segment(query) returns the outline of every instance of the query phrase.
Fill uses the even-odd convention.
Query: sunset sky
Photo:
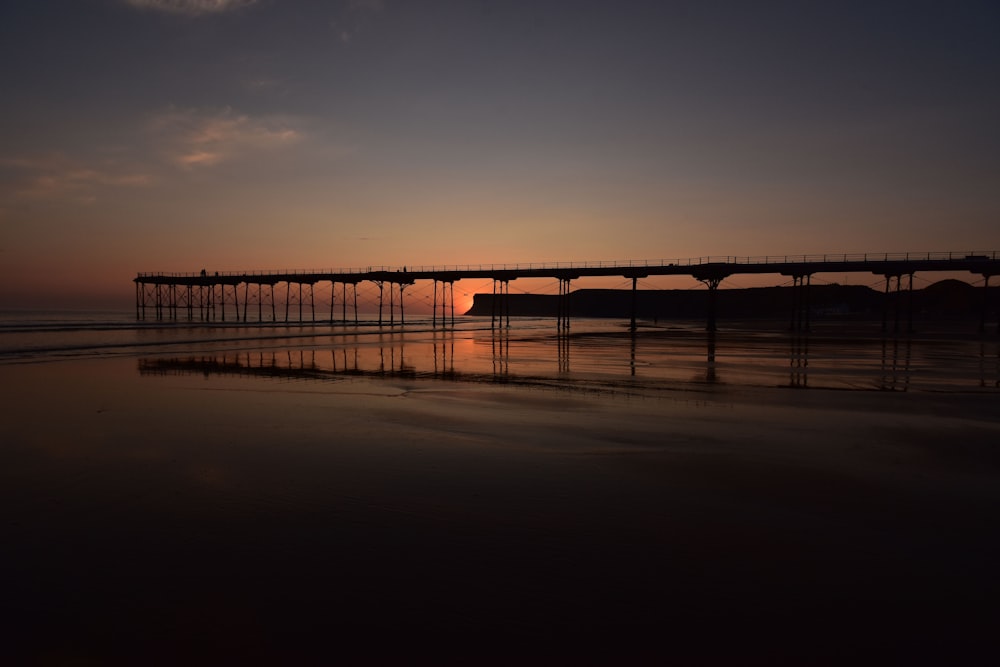
[[[0,307],[131,303],[135,272],[348,267],[872,251],[1000,250],[1000,2],[670,2],[334,0],[27,0],[4,3],[0,13]]]

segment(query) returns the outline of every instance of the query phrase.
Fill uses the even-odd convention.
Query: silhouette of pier
[[[635,296],[638,280],[654,276],[690,276],[708,287],[707,329],[716,330],[716,291],[727,277],[743,274],[771,274],[793,278],[792,329],[809,329],[809,290],[813,275],[823,273],[870,273],[885,278],[882,328],[888,329],[890,314],[898,331],[907,295],[912,296],[915,273],[966,272],[983,277],[983,304],[980,328],[985,330],[989,281],[1000,272],[998,251],[882,253],[764,256],[713,256],[679,259],[465,265],[461,266],[375,267],[349,269],[170,273],[139,273],[136,278],[136,319],[145,320],[150,310],[155,320],[186,320],[247,322],[248,309],[255,309],[258,322],[341,322],[358,321],[357,293],[359,283],[372,283],[378,290],[378,326],[405,324],[405,290],[419,281],[433,282],[432,324],[455,324],[454,283],[465,279],[493,280],[492,321],[494,326],[510,326],[509,283],[520,278],[545,278],[559,281],[557,329],[569,329],[571,282],[586,277],[620,277],[632,280],[631,330],[636,330]],[[329,316],[316,311],[317,286],[328,284]],[[912,327],[912,301],[906,313],[907,325]],[[284,291],[281,313],[274,295]]]

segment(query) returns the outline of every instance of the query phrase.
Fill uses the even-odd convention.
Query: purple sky
[[[669,258],[705,255],[1000,249],[1000,5],[995,2],[485,2],[230,0],[59,0],[5,3],[0,11],[0,306],[131,302],[134,272]]]

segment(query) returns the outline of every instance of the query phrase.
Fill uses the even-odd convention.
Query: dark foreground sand
[[[567,664],[576,662],[708,664],[884,664],[992,662],[996,658],[1000,577],[1000,401],[996,394],[912,394],[714,387],[644,396],[426,381],[297,382],[235,377],[138,377],[133,359],[2,367],[3,589],[7,664],[406,663],[429,657],[447,661]]]

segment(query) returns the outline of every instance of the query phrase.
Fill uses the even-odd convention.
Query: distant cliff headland
[[[1000,288],[992,287],[988,291],[958,280],[944,280],[912,292],[889,292],[890,305],[908,309],[911,297],[914,315],[922,318],[943,319],[979,317],[986,299],[988,313],[995,314],[1000,295]],[[809,311],[812,315],[833,318],[881,318],[887,297],[883,291],[860,285],[814,284],[808,290]],[[794,290],[790,287],[763,287],[738,289],[720,289],[717,293],[718,316],[743,319],[788,317],[794,306]],[[636,317],[643,319],[700,319],[706,316],[708,305],[707,290],[640,290],[636,292]],[[570,317],[630,318],[632,306],[632,292],[628,290],[600,289],[580,289],[570,293],[569,310]],[[558,316],[558,296],[545,294],[511,294],[507,297],[510,316]],[[475,294],[472,308],[465,314],[477,316],[490,316],[493,312],[493,294]]]

